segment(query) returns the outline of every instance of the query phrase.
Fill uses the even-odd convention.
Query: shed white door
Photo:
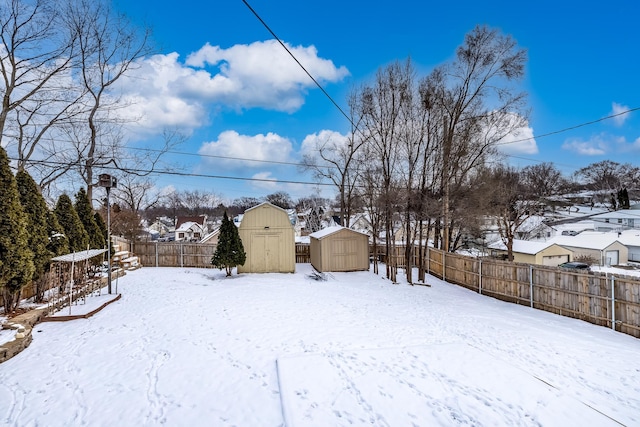
[[[569,262],[569,255],[556,255],[554,256],[543,256],[542,261],[543,265],[548,266],[557,266],[565,262]]]
[[[280,236],[276,234],[270,234],[266,235],[254,234],[252,237],[251,247],[252,253],[251,271],[260,273],[265,272],[279,272],[279,241]]]
[[[606,265],[610,266],[613,265],[617,265],[619,262],[619,251],[615,250],[617,251],[606,251],[605,254],[605,261]]]

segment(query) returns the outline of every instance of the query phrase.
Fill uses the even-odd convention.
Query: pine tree
[[[32,279],[34,270],[33,255],[28,245],[27,219],[22,208],[16,181],[11,171],[6,151],[0,146],[0,289],[2,294],[5,313],[10,313],[19,305],[21,289]]]
[[[27,221],[27,228],[29,236],[28,241],[28,245],[33,253],[35,296],[36,302],[42,302],[44,298],[45,284],[45,274],[49,269],[53,254],[48,249],[49,240],[48,236],[47,215],[49,211],[45,201],[37,185],[30,175],[25,170],[20,170],[16,175],[16,180],[21,202]]]
[[[75,196],[75,203],[74,207],[88,235],[90,248],[95,249],[101,249],[105,247],[105,240],[104,235],[96,223],[93,209],[87,195],[87,193],[82,187]]]
[[[99,212],[95,212],[94,217],[96,224],[98,227],[104,239],[105,245],[105,249],[109,240],[107,225]],[[115,252],[113,244],[110,246],[111,250],[111,255],[114,255]]]
[[[244,265],[246,258],[246,254],[236,226],[228,217],[225,211],[222,222],[217,247],[211,261],[212,265],[217,268],[226,270],[227,276],[231,276],[232,268],[238,265]]]
[[[83,251],[86,250],[89,243],[89,237],[68,195],[63,193],[59,198],[54,211],[58,221],[63,230],[64,233],[68,240],[69,248],[71,252]]]
[[[47,211],[47,226],[49,241],[48,246],[48,250],[55,256],[63,255],[69,253],[69,243],[67,238],[64,234],[64,230],[58,221],[56,214],[52,211]]]

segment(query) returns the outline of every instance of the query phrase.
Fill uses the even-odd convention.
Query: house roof
[[[607,212],[595,215],[590,218],[595,219],[635,219],[640,220],[637,212],[635,211],[630,212],[629,210],[619,210],[615,211]]]
[[[206,220],[206,216],[202,215],[198,216],[178,216],[176,220],[176,229],[180,228],[182,224],[183,224],[187,222],[193,222],[198,224],[202,227],[203,227]]]
[[[195,226],[196,227],[202,229],[202,227],[199,223],[188,221],[190,222],[186,222],[180,225],[181,226],[174,231],[178,232],[182,232],[187,231],[191,229]]]
[[[513,252],[534,255],[554,245],[555,243],[549,241],[545,242],[530,241],[514,239],[513,244]],[[505,244],[500,240],[487,246],[492,249],[502,250],[506,251],[507,249]]]
[[[619,239],[617,233],[613,232],[605,232],[585,231],[575,236],[557,236],[549,240],[549,242],[559,244],[557,245],[564,246],[575,247],[589,249],[602,250],[612,245],[613,243],[618,242],[622,244]]]

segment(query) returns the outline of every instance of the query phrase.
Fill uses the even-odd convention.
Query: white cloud
[[[630,113],[620,114],[631,109],[627,106],[623,105],[613,102],[612,105],[612,110],[610,115],[617,115],[613,119],[615,126],[622,126],[625,122],[630,116]]]
[[[252,186],[257,189],[272,191],[276,191],[277,188],[278,190],[279,184],[276,179],[272,176],[271,172],[260,172],[253,175],[252,178],[256,181],[252,181]]]
[[[218,157],[202,157],[205,163],[219,167],[225,167],[230,169],[243,167],[244,168],[265,168],[264,161],[289,161],[292,151],[292,145],[291,141],[274,133],[260,134],[252,136],[246,135],[241,135],[237,132],[231,130],[220,133],[216,141],[206,142],[205,141],[197,153],[204,156],[220,156]],[[237,160],[239,159],[251,159],[256,161]]]
[[[119,80],[115,91],[130,105],[123,111],[128,117],[134,119],[138,127],[154,132],[163,127],[169,126],[193,129],[206,124],[211,108],[240,110],[254,108],[260,108],[291,113],[303,106],[305,94],[316,85],[275,40],[236,46],[225,49],[207,44],[197,51],[189,55],[184,63],[180,62],[178,53],[160,54],[138,61],[126,77]],[[346,67],[336,67],[331,60],[320,58],[315,46],[303,47],[286,45],[318,82],[338,82],[348,75]]]
[[[292,112],[300,108],[304,101],[303,96],[307,89],[316,85],[275,39],[246,45],[238,45],[225,49],[207,44],[187,57],[186,65],[199,68],[217,67],[218,73],[207,85],[197,86],[199,90],[227,105],[242,108],[258,107],[288,112]],[[320,58],[315,47],[292,46],[286,43],[285,45],[312,76],[319,82],[333,82],[342,80],[349,73],[345,67],[336,68],[332,61]]]
[[[518,129],[501,139],[498,146],[500,152],[511,155],[522,154],[537,154],[539,150],[535,139],[533,129],[530,127],[526,126]]]
[[[332,130],[322,130],[322,131],[308,135],[303,139],[300,149],[300,155],[311,155],[318,152],[319,147],[325,147],[337,151],[348,143],[348,138],[340,133]]]
[[[500,138],[497,145],[500,152],[511,155],[524,154],[538,154],[538,147],[534,135],[533,129],[529,127],[528,122],[523,116],[513,113],[508,113],[504,114],[497,114],[490,117],[490,124],[486,124],[486,132],[487,138],[495,139],[499,135],[503,134],[503,129],[513,129],[510,133]]]
[[[568,139],[563,143],[562,148],[565,150],[573,152],[580,155],[594,156],[603,155],[609,151],[609,145],[606,140],[600,135],[594,137],[587,141],[585,141],[579,138],[572,138]]]

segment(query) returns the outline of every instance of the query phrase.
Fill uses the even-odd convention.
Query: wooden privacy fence
[[[637,277],[590,272],[576,272],[554,267],[516,263],[486,258],[476,258],[429,248],[424,256],[423,265],[429,274],[487,296],[514,303],[524,305],[565,316],[576,318],[598,325],[606,326],[618,331],[640,338],[640,279]],[[404,247],[396,247],[391,260],[400,267],[404,267]],[[418,264],[418,258],[413,256],[414,266]]]
[[[210,244],[206,244],[175,242],[132,242],[134,254],[139,257],[139,262],[145,267],[191,267],[212,268],[211,259],[215,251],[216,245]]]
[[[310,263],[310,245],[305,243],[296,243],[295,247],[296,253],[296,263]]]
[[[163,267],[195,267],[212,268],[211,259],[217,246],[213,244],[205,244],[182,242],[135,242],[131,244],[133,253],[139,258],[139,262],[144,266]],[[296,244],[296,263],[309,263],[310,259],[309,244]]]

